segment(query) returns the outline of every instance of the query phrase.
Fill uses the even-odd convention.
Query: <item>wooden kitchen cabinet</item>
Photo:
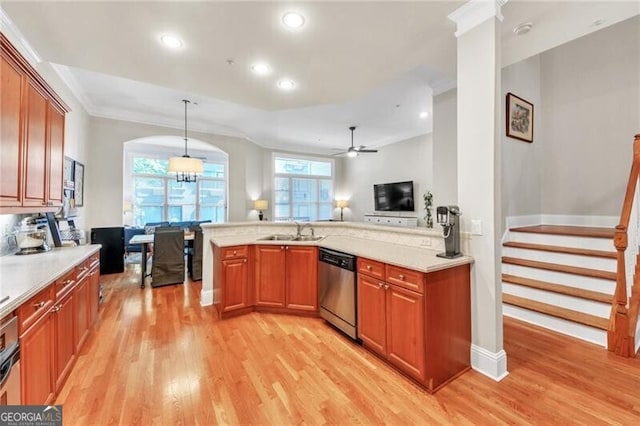
[[[358,278],[358,335],[366,346],[408,374],[419,380],[424,379],[424,344],[425,340],[424,331],[424,297],[419,294],[366,275],[360,274]]]
[[[100,264],[99,259],[99,255],[92,256],[90,264],[91,268],[89,275],[88,287],[89,313],[89,327],[92,327],[96,322],[98,318],[100,301],[100,274],[99,270]]]
[[[386,325],[386,293],[384,287],[384,283],[379,279],[359,273],[357,281],[358,311],[358,336],[368,348],[382,356],[386,356],[387,347],[386,338],[387,334]]]
[[[90,326],[89,319],[89,273],[80,278],[74,290],[75,304],[74,310],[73,345],[75,348],[76,352],[79,352],[88,335]]]
[[[0,130],[1,142],[0,169],[3,175],[0,181],[0,207],[7,206],[14,207],[22,205],[22,149],[21,104],[25,75],[16,62],[2,52],[0,59],[0,75],[1,81],[0,100]]]
[[[285,300],[287,309],[301,310],[306,311],[318,311],[318,281],[317,277],[318,257],[318,252],[316,247],[290,245],[285,247],[286,257],[286,272],[285,285],[286,291]]]
[[[54,342],[53,349],[55,353],[54,378],[54,389],[56,393],[60,391],[73,366],[75,359],[76,353],[74,326],[76,318],[76,306],[77,298],[74,291],[70,291],[65,297],[58,301],[52,310],[54,325]]]
[[[21,357],[21,404],[26,405],[34,405],[49,404],[54,400],[55,390],[53,385],[54,355],[54,314],[48,311],[37,320],[20,335]]]
[[[226,283],[225,303],[223,308],[223,312],[231,311],[245,308],[249,306],[248,299],[248,262],[247,257],[222,261],[222,270],[223,278]]]
[[[433,392],[470,367],[470,266],[466,264],[428,273],[424,273],[359,257],[358,265],[358,334],[367,348],[383,357],[391,364]]]
[[[305,311],[314,312],[318,310],[317,266],[318,257],[316,247],[291,245],[264,245],[256,247],[256,295],[255,304],[259,307],[283,308],[294,311]]]
[[[0,32],[0,45],[2,73],[2,107],[0,111],[2,130],[0,165],[3,172],[3,178],[0,184],[0,213],[28,213],[52,211],[62,204],[63,196],[64,129],[65,115],[70,109]]]
[[[283,308],[285,306],[286,290],[285,286],[286,278],[286,255],[285,246],[275,245],[265,245],[263,246],[256,246],[256,260],[255,289],[256,287],[255,302],[255,306],[274,307],[279,307]]]
[[[215,288],[214,293],[216,295],[214,301],[219,317],[240,313],[244,310],[252,310],[252,305],[249,288],[250,270],[249,266],[251,257],[248,246],[236,246],[220,248],[216,246],[214,249],[214,284]]]

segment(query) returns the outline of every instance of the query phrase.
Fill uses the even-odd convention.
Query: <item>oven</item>
[[[20,405],[21,401],[20,368],[20,350],[18,338],[18,317],[13,317],[0,325],[0,405]]]

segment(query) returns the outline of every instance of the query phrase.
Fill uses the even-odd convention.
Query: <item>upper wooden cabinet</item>
[[[6,38],[0,32],[1,94],[1,116],[0,167],[3,175],[0,181],[0,213],[25,213],[53,211],[62,204],[63,195],[64,127],[65,115],[69,108]]]

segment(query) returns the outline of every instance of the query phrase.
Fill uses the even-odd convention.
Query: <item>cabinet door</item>
[[[364,275],[358,275],[358,291],[357,295],[358,303],[358,335],[366,346],[372,350],[384,356],[386,355],[387,340],[386,333],[386,292],[384,286],[384,282]]]
[[[93,326],[98,318],[99,306],[100,282],[99,265],[96,265],[91,271],[89,275],[89,287],[88,292],[89,314],[89,327]]]
[[[46,178],[47,168],[46,129],[47,101],[44,95],[29,81],[27,85],[26,96],[26,120],[25,151],[24,195],[23,206],[36,206],[41,207],[46,205]]]
[[[0,167],[2,171],[2,179],[0,179],[0,206],[21,206],[22,202],[21,180],[22,176],[22,147],[21,140],[22,132],[21,101],[24,75],[12,61],[2,55],[0,73],[0,96],[1,100],[0,109],[0,140],[1,144]]]
[[[285,307],[285,251],[284,246],[273,245],[275,246],[256,246],[256,299],[255,301],[257,306]]]
[[[48,172],[47,199],[50,205],[57,206],[62,205],[63,183],[64,140],[64,114],[49,103],[48,122],[49,127],[48,132]]]
[[[248,306],[248,267],[247,258],[234,259],[222,261],[224,287],[223,294],[224,299],[223,312],[244,308]]]
[[[317,271],[318,259],[317,248],[313,247],[291,246],[286,246],[286,308],[293,309],[311,311],[318,311],[318,282]]]
[[[88,304],[89,296],[88,292],[89,288],[88,284],[89,280],[89,275],[85,275],[78,283],[74,291],[76,301],[75,306],[74,322],[75,326],[74,340],[73,341],[77,352],[79,352],[82,345],[87,337],[89,329],[89,308]]]
[[[54,397],[53,376],[54,343],[53,338],[53,314],[49,313],[44,315],[20,336],[21,354],[21,404],[26,405],[38,405],[51,403]]]
[[[55,389],[57,393],[60,390],[70,372],[76,354],[74,340],[74,322],[76,299],[73,291],[61,301],[56,304],[54,317],[55,331],[55,367],[54,371],[55,377]]]
[[[419,294],[394,285],[389,285],[387,291],[387,316],[386,320],[387,326],[387,357],[390,362],[406,373],[421,381],[425,378],[425,328],[424,297]]]

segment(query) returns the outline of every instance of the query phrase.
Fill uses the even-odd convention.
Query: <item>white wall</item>
[[[501,132],[502,136],[502,159],[501,164],[502,202],[501,231],[505,231],[505,217],[539,214],[543,213],[541,209],[542,189],[542,178],[545,162],[543,157],[545,144],[544,117],[541,113],[543,108],[541,96],[540,56],[538,55],[502,69],[502,99],[506,99],[508,91],[534,104],[534,139],[533,144],[506,136],[506,131]],[[506,105],[502,105],[502,112],[501,116],[502,128],[506,129]]]
[[[633,136],[640,132],[640,16],[596,32],[541,54],[540,66],[541,72],[542,103],[537,110],[544,124],[544,172],[542,176],[542,211],[549,214],[598,215],[619,215],[631,164]]]
[[[123,172],[123,144],[128,141],[144,137],[163,135],[180,135],[182,130],[100,118],[90,118],[91,143],[89,150],[89,160],[84,171],[88,178],[89,185],[85,185],[87,208],[87,227],[122,226]],[[248,220],[251,210],[253,193],[261,191],[263,172],[263,149],[247,140],[223,136],[192,132],[191,137],[214,145],[229,154],[229,174],[228,213],[230,221]]]
[[[433,102],[433,192],[434,197],[433,203],[435,216],[435,207],[442,205],[457,205],[457,90],[453,89],[434,97]]]
[[[370,154],[361,154],[357,157],[344,159],[344,178],[341,187],[342,196],[349,199],[349,208],[344,211],[345,220],[362,221],[364,214],[373,212],[374,208],[373,195],[373,184],[414,180],[415,212],[397,213],[404,216],[419,217],[419,226],[424,226],[424,204],[422,198],[423,193],[433,188],[433,155],[432,134],[427,134],[389,145],[380,148],[378,153]]]

